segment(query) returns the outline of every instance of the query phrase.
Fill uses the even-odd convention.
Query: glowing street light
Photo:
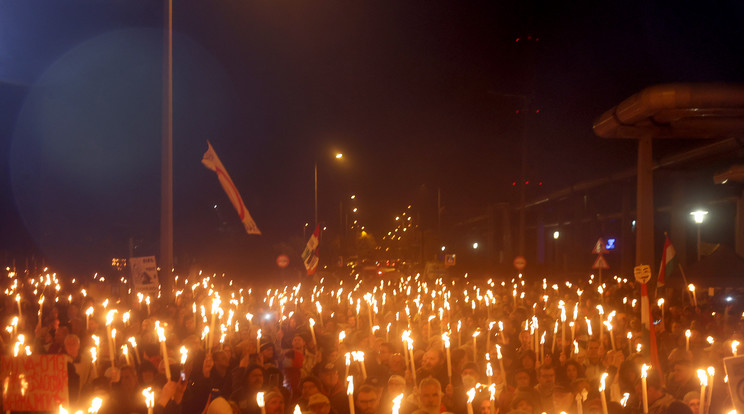
[[[479,246],[479,243],[478,242],[474,242],[472,246],[474,250],[477,250]]]
[[[343,154],[341,153],[336,153],[335,157],[336,159],[340,159],[343,158]]]
[[[441,251],[445,252],[444,251],[446,250],[446,246],[441,246]]]
[[[708,211],[702,210],[697,210],[690,213],[690,215],[694,217],[693,218],[696,224],[702,224],[704,221],[705,217],[708,213]]]
[[[701,227],[706,215],[708,214],[708,211],[702,210],[697,210],[690,213],[694,220],[697,225],[697,261],[699,262],[701,259]]]
[[[560,232],[556,230],[556,231],[553,232],[553,237],[556,241],[560,236]]]

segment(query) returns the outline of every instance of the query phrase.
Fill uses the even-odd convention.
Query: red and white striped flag
[[[202,163],[209,169],[215,172],[221,185],[226,193],[237,212],[248,234],[254,234],[261,235],[261,233],[244,204],[242,198],[232,180],[209,142],[208,143],[208,151],[203,155]]]
[[[641,304],[642,322],[644,330],[648,330],[649,340],[649,352],[652,364],[661,374],[661,367],[658,354],[658,349],[655,330],[652,315],[650,311],[650,307],[647,284],[642,282],[641,287]]]
[[[670,276],[677,266],[676,252],[668,237],[665,232],[665,241],[659,273],[657,281],[657,287],[664,287],[666,278]]]

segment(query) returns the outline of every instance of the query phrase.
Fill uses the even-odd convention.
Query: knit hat
[[[695,391],[690,391],[684,395],[683,400],[684,403],[689,405],[690,401],[695,400],[700,400],[700,396],[699,392]]]
[[[314,405],[325,404],[330,404],[330,400],[324,395],[321,393],[317,393],[312,395],[311,395],[308,400],[308,407],[310,407]]]
[[[226,399],[222,397],[219,397],[211,401],[207,409],[207,414],[232,414],[233,412],[232,408]]]

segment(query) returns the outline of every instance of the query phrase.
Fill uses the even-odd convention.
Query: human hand
[[[158,402],[161,406],[165,407],[168,403],[174,396],[176,392],[177,383],[173,381],[167,381],[159,394],[159,398]]]
[[[205,378],[209,378],[211,373],[211,371],[214,365],[214,361],[212,357],[211,353],[207,353],[203,364],[203,375]]]
[[[452,385],[453,384],[448,384],[445,388],[445,397],[450,399],[453,397],[454,393],[454,389]]]

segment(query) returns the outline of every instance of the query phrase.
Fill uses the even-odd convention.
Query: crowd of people
[[[317,414],[440,413],[519,414],[556,413],[727,413],[734,408],[724,376],[723,358],[735,354],[741,319],[728,308],[717,309],[715,298],[695,303],[680,292],[650,304],[658,359],[650,358],[649,332],[642,323],[640,289],[637,282],[615,278],[600,284],[595,278],[548,286],[545,280],[428,280],[416,276],[393,280],[362,280],[352,276],[338,280],[309,280],[295,286],[257,290],[244,283],[218,277],[183,280],[170,295],[147,297],[119,289],[123,294],[112,294],[109,282],[59,283],[56,278],[11,273],[3,311],[10,325],[3,336],[5,357],[12,356],[20,332],[32,354],[64,354],[67,361],[70,412],[89,409],[92,398],[102,398],[101,414],[148,413],[143,389],[156,392],[151,412],[174,414],[279,414],[297,412]],[[702,389],[698,369],[704,369],[706,386]]]

